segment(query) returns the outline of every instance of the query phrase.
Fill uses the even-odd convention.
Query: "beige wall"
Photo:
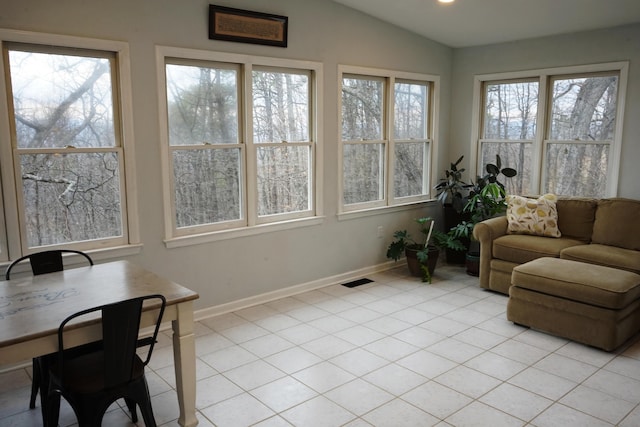
[[[339,64],[364,66],[440,75],[442,86],[440,125],[442,140],[447,141],[452,50],[326,0],[217,0],[215,4],[289,16],[288,48],[281,48],[208,40],[208,1],[200,0],[32,0],[10,1],[4,0],[0,12],[0,28],[120,40],[130,44],[138,199],[141,221],[142,252],[130,259],[197,291],[202,295],[196,308],[213,306],[298,285],[330,282],[386,262],[385,251],[392,231],[428,211],[427,207],[348,220],[337,220],[337,163],[338,159],[337,68]],[[155,60],[155,45],[171,46],[323,62],[324,71],[324,106],[322,126],[324,138],[320,147],[324,156],[324,220],[321,225],[186,247],[167,249],[162,241],[164,237]],[[386,229],[386,238],[377,238],[378,225]]]

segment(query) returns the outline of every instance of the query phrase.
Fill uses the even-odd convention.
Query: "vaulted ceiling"
[[[456,0],[452,3],[442,4],[435,0],[332,0],[451,47],[457,48],[512,41],[537,37],[605,28],[640,22],[640,0]]]

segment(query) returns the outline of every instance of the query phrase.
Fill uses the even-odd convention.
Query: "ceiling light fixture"
[[[455,1],[453,0],[438,0],[439,3],[452,3]]]

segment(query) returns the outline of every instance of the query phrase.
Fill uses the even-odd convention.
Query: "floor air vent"
[[[361,285],[373,282],[374,281],[366,278],[362,278],[364,279],[359,279],[354,281],[342,284],[344,286],[349,288],[353,288]]]

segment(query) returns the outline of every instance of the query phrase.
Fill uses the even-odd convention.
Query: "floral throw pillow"
[[[515,196],[511,195],[507,196],[507,205],[508,233],[513,234],[525,234],[549,237],[560,237],[561,233],[558,227],[558,220],[556,204],[557,198],[554,194],[546,194],[536,199],[532,199],[520,196]]]

